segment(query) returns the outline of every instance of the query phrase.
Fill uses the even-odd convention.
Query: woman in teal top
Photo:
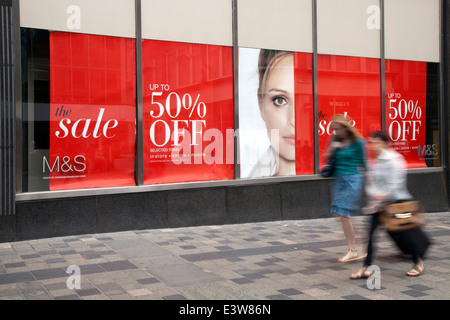
[[[340,262],[349,262],[363,259],[366,255],[359,255],[356,248],[354,230],[351,218],[359,209],[363,193],[364,181],[363,173],[366,169],[364,143],[364,141],[359,132],[348,123],[352,120],[348,116],[340,115],[336,115],[333,119],[333,124],[334,136],[332,140],[324,154],[325,158],[335,157],[334,179],[332,183],[332,194],[331,213],[336,216],[340,217],[342,224],[345,237],[348,245],[349,251],[345,256],[338,260]]]
[[[363,139],[357,139],[355,143],[351,143],[346,147],[341,147],[336,149],[334,154],[335,158],[334,176],[347,175],[351,175],[360,174],[362,170],[366,171],[365,158]]]

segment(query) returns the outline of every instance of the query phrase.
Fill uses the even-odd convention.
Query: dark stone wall
[[[299,181],[256,185],[195,188],[197,189],[161,191],[96,196],[21,202],[16,203],[16,212],[14,216],[3,217],[0,226],[0,241],[15,241],[60,236],[158,228],[169,228],[208,225],[215,225],[284,220],[297,220],[330,217],[330,180]],[[433,172],[431,173],[410,173],[408,179],[408,185],[412,194],[422,202],[428,212],[437,212],[448,211],[446,180],[443,172]]]
[[[245,186],[215,187],[182,190],[160,191],[72,198],[39,200],[16,203],[16,215],[0,229],[11,230],[0,234],[0,241],[6,241],[31,239],[89,233],[99,233],[128,230],[227,224],[282,220],[320,218],[329,217],[329,180],[316,180]]]

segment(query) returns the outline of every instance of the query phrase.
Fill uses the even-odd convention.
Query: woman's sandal
[[[342,263],[346,263],[355,261],[359,261],[365,258],[366,258],[367,254],[362,255],[358,255],[357,250],[355,249],[350,249],[350,251],[342,258],[338,259],[338,262]]]
[[[372,274],[372,272],[367,271],[367,267],[362,267],[357,273],[353,273],[350,277],[352,279],[356,279],[369,278]]]
[[[411,276],[418,276],[422,274],[424,272],[425,268],[423,261],[419,259],[419,262],[415,264],[414,265],[412,269],[406,273],[406,275]]]

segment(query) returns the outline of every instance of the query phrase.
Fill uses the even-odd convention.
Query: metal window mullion
[[[380,0],[380,82],[381,114],[381,130],[386,131],[386,124],[385,91],[385,25],[384,4],[384,0]]]
[[[19,1],[12,1],[13,15],[13,30],[14,34],[13,38],[14,44],[14,55],[15,59],[14,68],[14,106],[15,120],[13,120],[14,124],[15,143],[14,152],[15,158],[14,162],[15,168],[15,189],[16,193],[23,193],[23,168],[22,163],[23,159],[22,144],[22,137],[23,133],[22,128],[22,88],[21,84],[22,80],[21,65],[21,49],[20,24]]]
[[[136,37],[135,39],[136,47],[135,45],[136,62],[135,66],[136,70],[136,140],[136,144],[135,148],[136,152],[135,166],[136,184],[139,185],[144,185],[144,171],[143,138],[143,99],[142,76],[142,31],[141,0],[135,0],[135,33]]]
[[[319,174],[320,168],[319,142],[318,125],[319,104],[318,101],[318,39],[317,16],[317,0],[312,0],[312,28],[313,36],[312,34],[313,57],[313,61],[312,65],[313,71],[313,119],[314,141],[314,172]]]
[[[238,31],[238,5],[237,0],[232,0],[232,43],[233,71],[233,113],[234,135],[234,179],[240,179],[241,175],[240,169],[240,144],[239,121],[239,54]]]
[[[444,107],[445,101],[445,96],[444,92],[446,88],[444,86],[445,82],[444,77],[445,68],[444,67],[445,49],[444,36],[448,37],[445,31],[445,22],[444,18],[447,16],[444,13],[445,8],[444,5],[444,1],[440,0],[439,9],[439,16],[440,22],[439,26],[440,30],[439,35],[439,52],[440,56],[439,61],[439,101],[438,105],[439,111],[439,126],[440,160],[440,167],[448,167],[449,156],[447,153],[448,147],[447,145],[448,141],[447,137],[448,131],[448,126],[447,121],[448,111],[446,111]]]
[[[9,45],[7,52],[7,80],[7,96],[8,106],[5,124],[7,128],[7,163],[6,161],[7,169],[7,177],[6,181],[8,190],[7,191],[7,206],[5,212],[5,214],[11,215],[15,213],[15,195],[14,182],[15,178],[14,151],[14,77],[14,64],[15,62],[13,52],[15,43],[14,38],[13,11],[12,6],[8,8],[8,17],[7,38]]]
[[[16,21],[14,15],[13,4],[8,2],[0,4],[0,47],[1,51],[0,56],[0,102],[2,106],[0,113],[0,180],[0,198],[1,202],[0,209],[0,215],[13,215],[15,212],[15,184],[14,182],[16,173],[15,169],[14,160],[15,145],[14,140],[14,127],[15,115],[14,111],[15,103],[15,79],[14,49],[15,51],[14,43],[18,43],[14,39],[15,33],[14,28],[15,26],[13,22]]]

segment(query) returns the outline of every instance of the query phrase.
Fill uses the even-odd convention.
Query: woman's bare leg
[[[350,217],[341,216],[341,220],[344,234],[346,239],[349,250],[354,250],[356,251],[355,239],[355,235],[353,225]]]

